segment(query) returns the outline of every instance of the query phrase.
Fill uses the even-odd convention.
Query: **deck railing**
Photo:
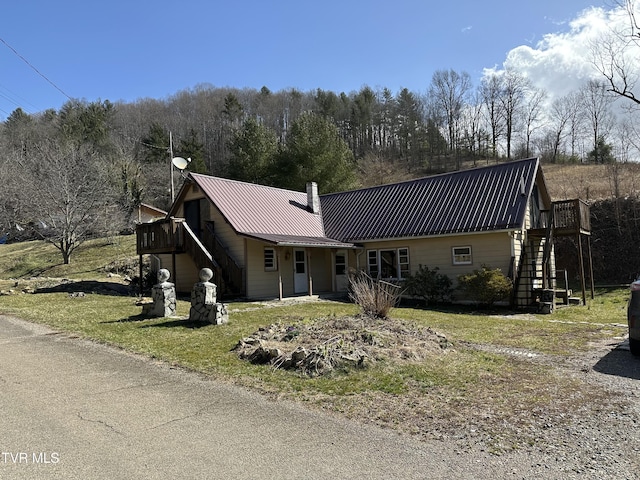
[[[576,233],[588,233],[591,231],[590,222],[590,210],[588,204],[581,200],[569,200],[553,202],[553,216],[554,228],[561,231],[564,230]]]
[[[553,223],[554,235],[564,235],[582,233],[589,234],[591,229],[590,222],[590,206],[583,201],[578,199],[576,200],[567,200],[552,202],[552,210],[541,210],[539,220],[533,230],[547,230],[550,224]]]
[[[192,257],[198,268],[209,267],[214,271],[214,281],[222,289],[232,290],[236,293],[244,291],[243,281],[244,277],[243,270],[219,241],[212,230],[211,225],[207,224],[202,239],[198,238],[183,218],[176,218],[172,217],[151,223],[138,224],[136,229],[138,254],[187,253]]]
[[[138,254],[168,253],[172,252],[181,251],[184,247],[184,233],[180,226],[184,219],[176,218],[172,218],[165,219],[150,223],[138,224],[136,228],[137,244],[137,250]]]

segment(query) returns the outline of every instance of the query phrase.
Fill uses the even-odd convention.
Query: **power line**
[[[39,75],[55,88],[66,97],[70,100],[72,100],[72,98],[53,82],[42,73],[26,59],[11,46],[7,43],[4,39],[0,38],[0,41],[25,63]]]

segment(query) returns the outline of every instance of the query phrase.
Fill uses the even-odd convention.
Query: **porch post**
[[[141,253],[139,256],[139,287],[140,289],[139,294],[141,298],[143,294],[143,256]]]
[[[176,265],[176,257],[175,248],[172,252],[172,269],[171,274],[173,279],[173,283],[177,285]]]
[[[332,249],[330,250],[331,260],[331,289],[332,293],[337,291],[336,276],[336,255],[337,249]]]
[[[305,249],[306,253],[307,261],[307,270],[308,292],[309,296],[313,296],[313,282],[311,274],[311,253],[310,249]]]
[[[283,301],[283,287],[281,269],[281,257],[280,253],[281,249],[279,246],[276,250],[278,271],[278,285],[279,297],[279,301]]]
[[[579,264],[581,275],[581,283],[583,303],[586,307],[586,290],[585,277],[584,279],[585,274],[583,254],[582,242],[580,233],[577,234],[578,246],[578,254]]]
[[[590,275],[591,298],[593,301],[594,297],[594,285],[593,272],[592,251],[591,253],[590,234],[587,238],[588,254],[588,259]]]

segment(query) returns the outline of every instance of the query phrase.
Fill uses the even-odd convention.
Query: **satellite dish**
[[[181,157],[173,157],[172,160],[173,165],[181,171],[185,169],[191,161],[191,157],[186,159]]]

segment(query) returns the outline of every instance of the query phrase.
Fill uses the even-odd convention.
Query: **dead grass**
[[[554,200],[579,198],[588,202],[613,197],[617,191],[619,196],[637,196],[640,192],[640,164],[632,163],[623,163],[612,165],[578,165],[544,164],[543,168],[545,177],[551,196]]]

